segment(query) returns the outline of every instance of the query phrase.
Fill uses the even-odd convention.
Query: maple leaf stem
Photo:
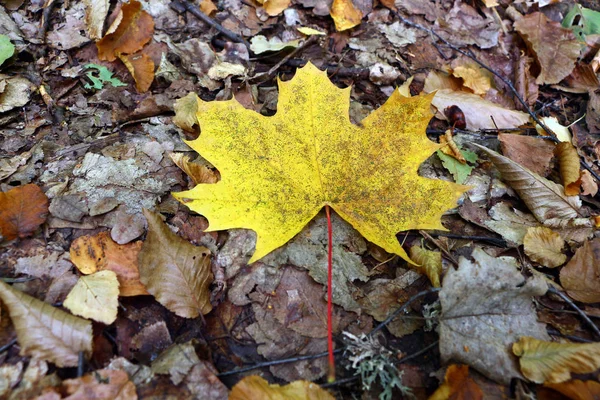
[[[333,250],[332,235],[332,227],[330,213],[330,209],[328,205],[325,206],[327,221],[328,243],[328,256],[327,299],[327,312],[328,356],[329,365],[328,382],[331,383],[335,381],[335,365],[332,333],[333,329],[332,324],[332,311],[333,307],[332,302],[332,254]]]

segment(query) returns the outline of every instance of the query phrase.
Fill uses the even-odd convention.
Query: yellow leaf
[[[325,390],[321,388],[317,384],[303,380],[295,381],[287,385],[283,386],[275,384],[271,385],[265,380],[259,376],[254,375],[246,377],[237,383],[231,390],[228,400],[243,400],[258,399],[281,400],[334,400],[335,398]]]
[[[326,35],[326,33],[309,27],[300,27],[296,29],[303,34],[308,36],[317,35]]]
[[[160,303],[168,309],[178,315],[185,318],[195,318],[202,314],[206,314],[212,310],[209,286],[212,282],[213,278],[211,267],[210,252],[207,248],[195,246],[174,234],[156,213],[144,209],[144,215],[148,222],[148,233],[139,255],[140,279],[147,289],[156,299]]]
[[[399,92],[402,96],[407,97],[411,97],[410,89],[410,85],[411,85],[414,78],[414,76],[410,76],[398,89]]]
[[[554,268],[564,264],[567,258],[562,252],[565,243],[559,234],[546,227],[529,227],[523,239],[524,250],[528,257],[535,262],[549,268]]]
[[[337,31],[342,31],[350,29],[360,24],[363,17],[362,12],[353,5],[352,0],[333,0],[333,2],[330,10],[330,14],[334,22]]]
[[[539,119],[543,122],[544,126],[545,125],[556,134],[557,139],[562,142],[571,142],[572,140],[571,134],[568,127],[561,125],[558,121],[556,117],[543,117]],[[548,134],[540,125],[536,124],[536,131],[541,135],[547,136]]]
[[[410,249],[410,256],[412,260],[420,265],[419,267],[412,267],[417,271],[425,274],[429,279],[433,287],[440,287],[440,276],[442,272],[442,258],[440,252],[427,250],[419,246],[412,246]]]
[[[7,308],[16,331],[18,342],[21,348],[20,355],[29,356],[49,361],[60,367],[73,367],[78,365],[79,354],[80,350],[89,355],[92,350],[92,323],[81,318],[76,317],[13,288],[0,280],[0,299]]]
[[[67,296],[63,304],[68,309],[74,314],[109,325],[116,320],[118,305],[119,285],[116,274],[112,271],[107,270],[97,272],[91,275],[80,277],[78,281]]]
[[[572,373],[584,374],[593,372],[600,368],[600,343],[559,343],[543,341],[530,337],[521,337],[519,341],[513,344],[513,352],[519,359],[521,371],[525,377],[536,383],[559,383],[569,380]]]
[[[331,205],[339,215],[354,226],[364,237],[387,251],[410,260],[396,238],[397,232],[409,229],[445,229],[440,222],[441,215],[455,204],[467,187],[444,181],[424,178],[417,175],[418,166],[440,147],[426,138],[425,129],[431,117],[430,109],[431,95],[406,98],[395,91],[384,105],[362,121],[360,126],[352,125],[348,116],[350,87],[341,91],[329,81],[325,73],[309,63],[289,82],[281,82],[277,114],[268,118],[245,108],[235,100],[202,103],[197,116],[202,133],[198,139],[187,143],[220,171],[222,180],[215,184],[201,184],[186,192],[174,193],[176,198],[208,219],[210,231],[237,228],[253,229],[257,234],[256,250],[249,262],[254,262],[290,240],[326,205]]]
[[[554,152],[558,159],[562,181],[567,196],[574,196],[579,195],[580,191],[581,181],[580,163],[579,156],[575,147],[569,142],[561,142],[556,147]]]
[[[472,90],[474,94],[482,95],[486,94],[488,90],[492,87],[491,76],[484,70],[476,64],[466,64],[455,67],[453,70],[454,77],[462,78],[464,86]]]

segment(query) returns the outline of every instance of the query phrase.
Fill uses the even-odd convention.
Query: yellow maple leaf
[[[349,88],[339,89],[330,82],[325,73],[308,63],[291,81],[279,82],[278,110],[275,116],[267,117],[245,108],[235,100],[207,102],[198,100],[197,118],[202,130],[200,137],[187,143],[220,171],[222,180],[214,184],[199,184],[191,190],[173,194],[176,198],[209,220],[211,231],[235,228],[253,229],[257,234],[256,250],[249,262],[254,262],[290,240],[325,206],[329,205],[343,218],[354,226],[365,238],[386,250],[410,261],[396,237],[397,232],[410,229],[445,229],[440,222],[441,215],[455,204],[467,187],[444,181],[420,177],[417,173],[419,165],[441,146],[427,139],[425,130],[431,117],[430,106],[432,95],[405,98],[395,91],[386,103],[362,121],[359,127],[351,123],[349,117]]]

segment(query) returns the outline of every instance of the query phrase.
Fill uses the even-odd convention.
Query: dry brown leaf
[[[197,132],[194,126],[198,127],[198,121],[196,116],[199,108],[199,102],[200,100],[196,93],[191,92],[185,96],[175,101],[174,107],[175,115],[173,118],[173,123],[182,129],[191,132]]]
[[[36,184],[28,184],[23,186],[12,189],[7,192],[0,192],[0,239],[8,240],[12,240],[18,237],[23,238],[31,235],[39,226],[45,222],[48,212],[48,198]]]
[[[581,179],[582,195],[589,195],[593,197],[597,194],[598,190],[598,185],[595,180],[591,174],[587,169],[582,171]]]
[[[544,386],[560,393],[572,400],[595,400],[600,399],[600,383],[592,380],[585,381],[577,380],[566,381],[568,382],[556,383],[546,383]]]
[[[7,76],[9,75],[0,74],[0,113],[3,113],[12,109],[26,105],[30,100],[30,95],[34,87],[32,83],[28,80],[19,76],[13,77]]]
[[[128,375],[125,371],[105,369],[101,369],[80,378],[66,380],[62,382],[62,389],[68,397],[64,397],[70,400],[137,400],[136,388],[133,382],[130,381]]]
[[[138,255],[142,247],[142,242],[140,241],[123,245],[118,244],[111,239],[109,232],[101,232],[92,236],[82,236],[74,240],[71,244],[70,252],[71,260],[82,274],[90,274],[97,271],[108,270],[115,272],[119,282],[120,296],[126,297],[131,296],[144,295],[148,294],[144,286],[140,281],[138,263]]]
[[[118,305],[119,285],[116,274],[112,271],[108,270],[103,270],[90,275],[80,277],[78,281],[62,304],[74,314],[109,325],[113,323],[117,317]]]
[[[547,226],[552,227],[583,226],[591,226],[591,221],[583,216],[581,212],[581,201],[578,196],[565,196],[563,187],[533,172],[496,152],[479,145],[472,144],[487,154],[502,175],[502,179],[508,183],[519,195],[539,222]]]
[[[539,87],[531,73],[530,69],[534,59],[523,54],[521,54],[518,59],[515,74],[515,88],[520,95],[530,107],[534,106],[539,95]],[[522,109],[524,108],[520,103],[516,103],[517,108]]]
[[[449,366],[446,372],[444,382],[429,398],[429,400],[447,400],[451,399],[456,400],[479,400],[483,399],[483,391],[472,378],[469,377],[469,367],[466,365],[453,365],[455,364]]]
[[[105,61],[114,61],[118,54],[132,54],[142,49],[142,47],[152,39],[154,28],[154,22],[150,14],[143,10],[140,2],[136,0],[132,0],[128,3],[123,4],[121,11],[123,17],[118,21],[118,26],[114,29],[115,24],[109,28],[109,32],[101,40],[97,42],[98,54],[99,59]]]
[[[565,243],[559,234],[546,227],[530,227],[527,231],[523,240],[524,246],[524,251],[531,260],[549,268],[555,268],[565,263],[567,257],[562,251]]]
[[[138,52],[138,53],[130,55],[118,54],[118,58],[123,62],[136,82],[136,88],[139,93],[142,93],[148,91],[154,79],[154,70],[155,68],[154,63],[148,54]]]
[[[558,383],[568,381],[571,377],[571,373],[591,373],[600,368],[600,343],[559,343],[544,341],[525,336],[513,344],[513,352],[519,359],[521,371],[526,378],[536,383]]]
[[[596,132],[600,131],[600,90],[589,90],[589,99],[586,112],[586,122],[588,130],[592,132]]]
[[[291,0],[257,0],[257,2],[261,4],[268,15],[273,16],[279,15],[286,9],[290,6]]]
[[[462,78],[464,86],[472,90],[476,95],[485,95],[492,86],[492,83],[490,74],[477,65],[472,63],[465,63],[465,64],[454,67],[452,73],[456,78]]]
[[[333,0],[330,12],[331,17],[334,21],[335,25],[337,31],[342,31],[350,29],[360,24],[363,17],[362,12],[353,4],[352,0]]]
[[[201,0],[201,2],[199,6],[202,12],[207,15],[209,16],[214,12],[218,10],[218,9],[215,5],[212,0]]]
[[[551,141],[535,137],[512,134],[499,133],[498,138],[501,145],[502,152],[505,156],[533,172],[545,177],[550,173],[550,162],[553,156],[554,149],[554,145]]]
[[[83,2],[86,8],[86,24],[88,28],[89,35],[91,39],[98,40],[102,37],[104,23],[108,13],[110,4],[109,0],[84,0]]]
[[[183,153],[169,153],[169,156],[173,162],[191,178],[195,185],[202,183],[215,183],[219,180],[216,172],[206,166],[191,162],[189,157]]]
[[[212,310],[209,286],[213,279],[211,267],[210,251],[204,247],[197,247],[175,235],[161,219],[159,214],[144,209],[144,214],[148,222],[148,233],[139,255],[140,279],[145,284],[147,289],[156,299],[160,303],[168,309],[178,315],[185,318],[195,318],[202,314],[206,314]]]
[[[580,162],[576,148],[569,142],[560,142],[555,149],[555,154],[558,159],[562,181],[567,196],[577,196],[580,192],[581,181]]]
[[[260,376],[252,375],[244,378],[233,387],[228,400],[270,399],[268,400],[335,400],[333,396],[316,384],[308,381],[296,381],[284,386],[274,384],[270,384]]]
[[[576,252],[572,259],[560,270],[560,281],[562,286],[572,298],[578,301],[586,303],[595,303],[600,302],[600,237],[586,242]]]
[[[0,280],[0,299],[7,308],[16,331],[18,343],[21,347],[21,355],[49,361],[60,367],[73,367],[78,365],[79,354],[80,350],[88,355],[92,352],[92,323],[81,318],[76,317],[13,288]]]
[[[412,246],[409,251],[410,258],[419,265],[418,267],[410,266],[417,271],[423,273],[428,277],[433,287],[440,287],[440,278],[442,271],[442,260],[441,253],[437,251],[431,251],[419,246]]]
[[[549,20],[542,12],[534,12],[523,17],[514,23],[515,29],[520,33],[531,48],[535,52],[541,71],[536,80],[537,84],[554,84],[559,82],[570,74],[573,70],[580,53],[581,47],[574,34],[570,29],[563,28],[560,23]]]

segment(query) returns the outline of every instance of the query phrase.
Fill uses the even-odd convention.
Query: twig
[[[566,335],[562,334],[559,330],[556,329],[551,327],[547,327],[547,330],[550,335],[563,337],[568,339],[574,342],[587,343],[595,343],[594,341],[577,336],[570,335]]]
[[[439,344],[439,340],[435,341],[424,348],[412,354],[406,356],[397,361],[397,363],[402,363],[414,358],[415,358],[425,353],[431,349]]]
[[[84,353],[83,351],[79,351],[78,357],[77,376],[78,377],[82,377],[84,373],[84,366],[85,362]]]
[[[17,339],[15,338],[14,338],[6,344],[4,346],[0,347],[0,353],[2,353],[7,350],[11,347],[17,343]]]
[[[600,330],[582,310],[566,295],[562,292],[555,288],[549,285],[548,292],[549,292],[559,296],[564,301],[580,315],[581,317],[589,326],[594,332],[596,336],[600,338]]]
[[[359,379],[361,377],[357,375],[354,376],[337,380],[333,382],[320,385],[321,388],[328,388],[343,385],[347,383],[353,382]]]
[[[241,36],[225,28],[202,12],[198,6],[187,1],[183,0],[175,0],[170,3],[170,7],[177,12],[180,13],[187,11],[203,22],[210,26],[218,31],[226,37],[233,42],[237,43],[241,43],[245,45],[250,50],[250,44]]]
[[[458,267],[458,261],[435,239],[425,231],[423,230],[419,230],[419,233],[428,240],[435,244],[435,246],[439,248],[444,255],[456,266]]]
[[[49,25],[50,17],[52,10],[55,4],[55,0],[46,0],[43,6],[43,11],[41,20],[40,29],[38,32],[38,39],[42,40],[45,44],[46,40],[46,33],[48,29]]]

